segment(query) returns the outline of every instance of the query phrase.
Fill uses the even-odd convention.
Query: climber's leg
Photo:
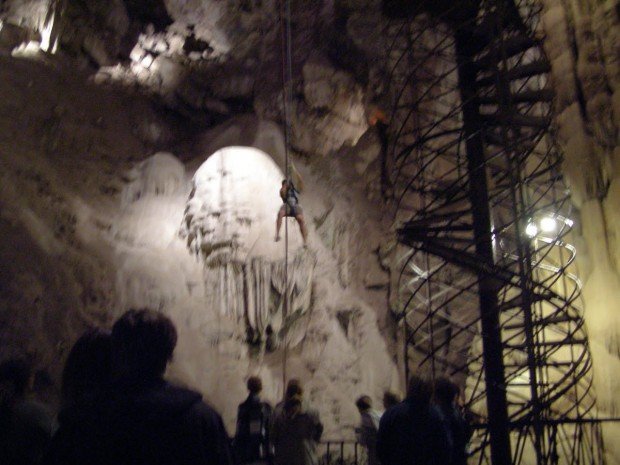
[[[305,247],[307,244],[307,234],[308,236],[307,228],[306,226],[304,217],[302,213],[298,213],[295,217],[300,229],[301,234],[303,239],[304,245]]]
[[[283,204],[278,213],[276,223],[276,231],[275,240],[276,242],[280,240],[280,230],[282,225],[282,221],[286,214],[286,206],[284,205]]]

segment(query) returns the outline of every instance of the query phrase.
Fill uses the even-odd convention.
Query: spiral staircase
[[[595,411],[590,353],[580,305],[581,285],[574,268],[575,248],[569,243],[572,221],[569,193],[561,181],[561,154],[553,138],[552,115],[553,92],[548,81],[550,66],[543,49],[539,2],[498,0],[452,2],[427,0],[414,2],[384,2],[385,13],[392,17],[384,30],[391,120],[387,131],[390,144],[384,162],[383,190],[397,206],[395,216],[399,231],[398,259],[400,272],[395,313],[403,330],[407,375],[450,376],[464,388],[467,408],[478,420],[469,463],[603,464],[603,445]]]

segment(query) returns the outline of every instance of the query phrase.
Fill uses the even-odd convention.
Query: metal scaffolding
[[[404,331],[406,375],[449,376],[460,384],[466,396],[466,406],[480,421],[472,448],[472,463],[513,464],[603,464],[603,451],[600,426],[595,420],[590,357],[580,302],[581,284],[574,269],[575,249],[569,242],[573,223],[569,193],[561,179],[561,155],[552,135],[552,93],[547,78],[550,66],[543,49],[539,22],[539,2],[499,0],[448,2],[439,0],[400,3],[407,5],[406,18],[398,14],[398,2],[388,2],[394,16],[385,30],[389,76],[386,94],[391,106],[387,137],[390,142],[383,161],[382,192],[389,194],[397,206],[396,221],[399,226],[398,256],[400,269],[396,315]]]

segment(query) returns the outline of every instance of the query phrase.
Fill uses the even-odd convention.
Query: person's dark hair
[[[147,381],[151,379],[161,377],[165,371],[167,363],[171,360],[173,352],[177,342],[177,332],[175,326],[169,318],[161,313],[148,309],[131,309],[117,320],[112,329],[112,368],[115,376]]]
[[[262,382],[260,378],[258,377],[250,377],[247,382],[247,388],[250,393],[255,394],[259,394],[262,390]]]
[[[294,397],[295,396],[302,396],[303,394],[303,389],[302,389],[300,381],[297,379],[290,379],[287,384],[287,386],[285,394],[285,399],[290,399]]]
[[[458,386],[453,382],[447,378],[441,377],[436,380],[434,384],[434,396],[436,401],[440,404],[446,405],[451,405],[455,400],[459,394],[460,390]]]
[[[432,388],[431,384],[427,381],[418,376],[414,375],[409,378],[407,393],[407,398],[415,401],[423,405],[429,404],[432,396]]]
[[[363,395],[357,399],[356,404],[357,408],[361,411],[365,411],[371,408],[372,406],[372,401],[370,397],[366,395]]]
[[[401,399],[399,395],[391,391],[385,391],[383,397],[383,404],[385,409],[387,409],[401,402]]]
[[[10,391],[9,395],[12,399],[1,399],[4,401],[25,396],[29,384],[32,371],[31,365],[25,358],[13,358],[4,361],[0,365],[0,384]]]
[[[85,332],[74,344],[66,360],[62,375],[61,392],[63,403],[72,403],[91,395],[106,387],[111,377],[111,336],[110,332],[98,329],[93,329]]]
[[[282,181],[282,185],[284,185],[288,183],[288,181],[289,180],[285,179]]]

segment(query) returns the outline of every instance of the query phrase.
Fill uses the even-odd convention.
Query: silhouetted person
[[[32,374],[30,365],[27,361],[20,359],[11,359],[0,364],[0,464],[25,465],[38,463],[41,458],[51,439],[53,422],[51,412],[42,404],[30,398],[29,391],[32,381]]]
[[[452,440],[452,448],[451,465],[467,465],[467,446],[472,434],[471,428],[461,411],[457,403],[460,390],[456,384],[445,378],[440,378],[436,380],[434,387],[434,400],[443,415],[450,432]]]
[[[84,464],[119,465],[154,465],[159,464],[230,465],[232,461],[226,431],[218,413],[202,401],[199,393],[169,384],[162,378],[177,341],[177,332],[171,320],[159,312],[144,309],[127,311],[114,325],[112,331],[112,369],[113,379],[110,387],[90,402],[79,406],[64,418],[55,440],[55,445],[45,463],[63,465]]]
[[[323,431],[323,427],[317,411],[304,404],[302,399],[303,391],[299,384],[289,384],[283,404],[276,407],[271,432],[271,439],[274,449],[274,465],[314,465],[318,464],[317,446]]]
[[[377,433],[379,425],[380,417],[379,413],[372,409],[372,402],[369,396],[362,396],[356,400],[356,405],[361,417],[361,421],[360,426],[357,430],[358,441],[362,446],[366,448],[368,457],[367,465],[377,465],[380,463],[377,456],[376,446],[377,442]]]
[[[398,394],[391,391],[385,391],[382,399],[383,403],[384,410],[386,410],[393,406],[397,405],[401,402],[401,398]]]
[[[261,401],[260,396],[262,389],[262,382],[260,378],[256,377],[248,378],[247,387],[249,394],[246,400],[238,406],[236,434],[234,442],[236,457],[238,462],[242,464],[264,464],[271,463],[271,458],[269,438],[269,431],[271,423],[272,407],[266,402]]]
[[[378,432],[377,449],[379,459],[383,465],[447,465],[450,459],[451,443],[448,431],[441,414],[430,402],[432,391],[430,384],[416,376],[412,376],[409,382],[407,397],[403,402],[388,409],[382,416]]]
[[[79,338],[73,346],[66,360],[62,375],[61,393],[63,410],[79,403],[91,401],[96,396],[109,387],[111,379],[111,335],[109,331],[94,329],[86,332]],[[60,417],[62,418],[62,411]]]
[[[275,351],[277,347],[276,337],[275,336],[274,331],[271,325],[267,325],[265,332],[266,337],[265,338],[265,350],[269,353],[271,353]]]
[[[287,383],[283,398],[280,402],[277,403],[274,409],[274,418],[282,412],[284,408],[287,399],[291,398],[296,395],[301,397],[303,393],[303,390],[301,386],[300,380],[296,378],[291,378]]]

